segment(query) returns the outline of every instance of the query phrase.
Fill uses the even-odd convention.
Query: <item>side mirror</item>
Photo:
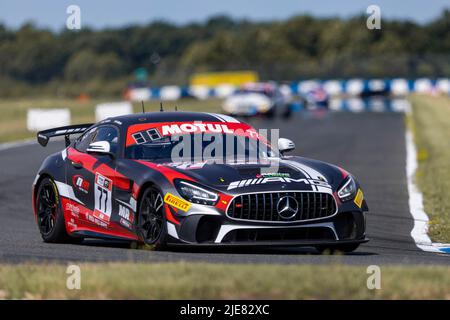
[[[278,149],[282,155],[283,154],[286,152],[287,152],[291,151],[295,149],[295,146],[294,142],[288,139],[284,138],[279,138],[278,141]]]
[[[115,156],[110,150],[110,143],[107,141],[100,141],[92,143],[91,143],[87,149],[87,153],[93,153],[97,154],[106,155],[110,156],[111,158],[115,158]]]

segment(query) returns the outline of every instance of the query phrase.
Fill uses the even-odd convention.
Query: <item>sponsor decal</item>
[[[183,211],[187,212],[191,206],[191,203],[170,193],[166,193],[165,197],[164,198],[164,202],[174,207]]]
[[[109,179],[98,173],[97,172],[96,179],[96,183],[97,185],[102,187],[110,191],[112,190],[112,181]]]
[[[84,220],[91,223],[99,226],[103,228],[107,228],[108,226],[108,222],[103,221],[94,216],[95,214],[96,213],[92,214],[90,210],[82,206],[80,206],[76,204],[71,203],[72,200],[67,201],[69,202],[65,202],[65,212],[69,212],[71,215],[70,220],[67,220],[67,225],[71,226],[71,227],[75,228],[79,227],[75,224],[75,219],[79,219]],[[72,221],[73,225],[69,224],[69,221]]]
[[[136,212],[137,204],[136,200],[134,199],[136,198],[131,197],[129,203],[131,207],[131,209],[135,212]]]
[[[194,134],[202,133],[221,134],[227,134],[243,136],[257,140],[266,141],[263,136],[259,134],[256,130],[248,125],[240,123],[222,122],[164,122],[166,123],[144,124],[146,125],[138,124],[129,127],[127,137],[126,145],[141,144],[148,143],[162,139],[164,137],[173,135]]]
[[[280,173],[275,172],[271,173],[261,173],[256,175],[256,178],[260,178],[277,177],[282,177],[289,178],[290,176],[290,174],[288,173]]]
[[[177,124],[166,125],[162,126],[162,134],[165,135],[181,134],[186,133],[203,133],[207,132],[220,133],[224,133],[233,134],[234,130],[230,129],[227,124],[200,123],[184,123],[179,125]]]
[[[121,217],[123,219],[127,220],[127,221],[132,223],[134,220],[134,216],[129,208],[125,206],[121,205],[119,205],[119,217]]]
[[[73,186],[78,190],[86,194],[89,192],[90,183],[83,177],[80,175],[75,175],[74,177],[73,175],[72,182]]]
[[[79,218],[80,208],[78,206],[74,205],[71,203],[67,203],[65,209],[65,210],[70,212],[73,217]]]
[[[299,179],[280,177],[269,177],[267,178],[263,178],[249,179],[231,182],[226,190],[230,190],[238,188],[246,187],[252,185],[257,185],[269,183],[303,183],[307,185],[314,185],[320,187],[332,188],[327,182],[321,180],[309,179],[303,178]]]
[[[361,189],[358,189],[357,193],[354,199],[354,203],[360,208],[361,208],[364,197],[363,193]]]
[[[90,221],[92,221],[99,226],[106,229],[108,228],[108,223],[98,219],[92,216],[89,217],[93,219]]]
[[[97,216],[92,215],[87,212],[85,212],[85,219],[90,222],[95,224],[103,228],[107,228],[108,226],[108,222],[103,221],[102,218],[105,218],[99,215],[95,215]],[[96,217],[99,216],[100,218],[100,219]]]
[[[78,227],[78,226],[75,222],[73,218],[71,220],[67,222],[67,225],[71,227],[73,229],[79,228]]]
[[[171,167],[173,168],[185,170],[194,169],[200,169],[204,167],[206,163],[207,162],[203,162],[193,163],[186,162],[184,163],[166,163],[162,165],[164,166]]]
[[[121,225],[129,229],[132,229],[132,224],[130,222],[123,218],[119,218],[121,219],[119,221]]]

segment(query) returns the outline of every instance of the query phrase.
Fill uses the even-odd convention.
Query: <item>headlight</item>
[[[356,183],[354,179],[349,175],[347,179],[341,188],[339,189],[338,194],[339,198],[343,201],[347,201],[353,199],[356,194]]]
[[[263,103],[259,105],[259,109],[260,111],[265,112],[269,110],[270,108],[270,104],[268,103]]]
[[[191,202],[200,204],[209,205],[215,205],[218,199],[218,194],[214,192],[205,189],[197,185],[192,184],[185,181],[179,181],[176,185],[179,192],[185,199]]]

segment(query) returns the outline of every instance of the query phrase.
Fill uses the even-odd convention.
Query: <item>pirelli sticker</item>
[[[360,208],[361,208],[364,197],[363,193],[361,189],[358,189],[357,193],[354,199],[354,203]]]
[[[187,212],[191,206],[191,203],[170,193],[166,193],[165,197],[164,198],[164,202],[174,207],[183,211]]]

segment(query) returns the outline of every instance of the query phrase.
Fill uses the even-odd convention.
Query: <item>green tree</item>
[[[108,79],[120,76],[124,74],[124,69],[120,59],[115,53],[98,54],[90,50],[84,50],[75,54],[69,59],[64,72],[65,79],[72,81],[84,81],[94,79]]]

